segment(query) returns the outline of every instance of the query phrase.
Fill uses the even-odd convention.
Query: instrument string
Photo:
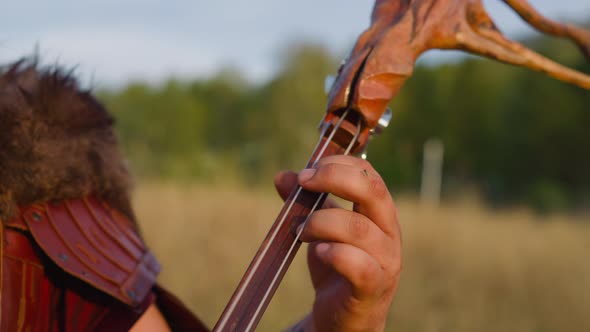
[[[302,191],[301,186],[298,186],[296,193],[293,197],[278,224],[275,228],[269,240],[262,249],[261,253],[253,263],[251,272],[246,277],[243,284],[239,289],[234,301],[230,305],[227,310],[227,313],[223,315],[222,319],[218,323],[218,327],[214,330],[220,330],[224,328],[233,312],[243,296],[246,289],[251,282],[254,275],[275,239],[277,234],[290,212]],[[342,115],[334,127],[328,138],[324,143],[319,153],[313,162],[312,166],[316,164],[321,158],[332,141],[337,131],[341,126],[351,109],[347,109]],[[246,330],[247,332],[251,328],[264,302],[264,300],[262,300],[259,305]],[[326,125],[321,135],[315,150],[316,151],[320,145],[329,127],[330,126]],[[318,203],[322,198],[324,194],[321,194],[313,208],[317,208]],[[271,288],[269,287],[263,299],[266,299],[269,293]],[[279,274],[277,274],[270,285],[272,286]],[[295,244],[299,238],[299,234],[294,242]],[[351,145],[354,145],[355,140],[352,140]],[[282,262],[281,269],[285,262],[285,261]],[[351,149],[350,145],[347,151]],[[291,252],[293,246],[292,246],[289,252]],[[306,221],[309,216],[308,214]]]
[[[329,194],[325,193],[321,193],[317,200],[315,202],[312,208],[303,222],[301,227],[300,227],[292,244],[280,265],[264,295],[249,323],[245,330],[246,331],[250,331],[266,300],[270,296],[271,290],[278,279],[281,272],[285,267],[289,257],[293,251],[300,238],[303,231],[310,217],[317,210],[319,203]],[[352,149],[357,140],[360,135],[360,122],[357,125],[357,131],[343,155],[348,155]],[[325,146],[324,149],[319,155],[314,162],[314,166],[318,162],[325,151]],[[336,131],[336,127],[332,133],[333,135]],[[344,114],[342,118],[346,118]]]

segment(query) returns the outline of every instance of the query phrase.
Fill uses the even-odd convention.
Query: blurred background
[[[205,322],[213,325],[282,205],[273,192],[272,178],[279,169],[301,169],[317,140],[317,126],[324,113],[323,77],[334,72],[359,33],[367,27],[373,1],[254,0],[250,1],[105,1],[90,3],[63,0],[39,3],[27,0],[0,4],[0,62],[7,63],[38,53],[43,64],[73,69],[83,87],[90,88],[115,115],[121,142],[137,180],[135,204],[146,238],[165,267],[160,281],[178,294]],[[404,269],[401,286],[390,316],[390,331],[541,331],[590,330],[590,265],[587,261],[590,242],[590,92],[558,82],[538,73],[452,52],[431,52],[422,59],[413,77],[391,105],[394,115],[391,126],[370,145],[369,158],[397,197],[404,234]],[[261,324],[259,331],[281,330],[305,315],[314,300],[303,258],[299,255]],[[540,36],[518,20],[499,0],[484,2],[505,34],[570,67],[590,73],[590,65],[570,42]],[[590,2],[574,0],[530,0],[533,5],[552,18],[590,26]]]

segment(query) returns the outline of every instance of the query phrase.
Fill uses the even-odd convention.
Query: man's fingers
[[[387,187],[379,175],[371,168],[365,166],[355,158],[338,159],[346,163],[318,163],[317,168],[306,169],[299,173],[298,182],[305,189],[318,192],[328,192],[347,200],[354,202],[358,212],[366,216],[374,222],[386,233],[392,236],[399,236],[396,218],[395,206]]]
[[[332,156],[328,156],[321,159],[312,167],[314,168],[318,168],[325,165],[332,164],[337,164],[353,166],[370,171],[375,171],[372,165],[367,161],[363,159],[358,158],[344,155],[334,155]]]
[[[387,257],[395,255],[393,246],[390,239],[369,219],[365,216],[355,212],[342,209],[325,209],[313,213],[301,233],[301,240],[305,242],[311,242],[320,241],[346,243],[357,247],[375,257],[383,257],[385,253]],[[390,262],[380,262],[381,265],[389,265]]]
[[[364,251],[351,245],[342,243],[326,242],[316,243],[313,249],[318,258],[325,264],[332,268],[351,283],[353,295],[357,300],[373,300],[379,297],[383,293],[384,289],[380,289],[384,283],[385,274],[377,260]]]

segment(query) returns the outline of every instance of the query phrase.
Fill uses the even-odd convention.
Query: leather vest
[[[176,298],[155,284],[156,277],[160,270],[160,265],[137,234],[133,223],[123,215],[99,200],[92,197],[65,201],[58,204],[42,203],[20,209],[19,215],[12,220],[0,223],[2,238],[0,244],[0,332],[28,331],[128,331],[151,304],[156,303],[174,331],[207,331],[203,324],[190,313]]]

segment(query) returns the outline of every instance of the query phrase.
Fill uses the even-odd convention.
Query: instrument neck
[[[258,323],[301,244],[300,235],[297,230],[301,224],[305,225],[310,215],[315,211],[321,208],[328,194],[307,191],[296,185],[290,195],[242,279],[216,325],[213,331],[253,331]],[[313,167],[321,158],[333,155],[349,154],[363,147],[361,142],[362,134],[360,119],[350,111],[346,111],[340,116],[328,115],[322,124],[321,129],[322,133],[319,141],[306,167]]]

